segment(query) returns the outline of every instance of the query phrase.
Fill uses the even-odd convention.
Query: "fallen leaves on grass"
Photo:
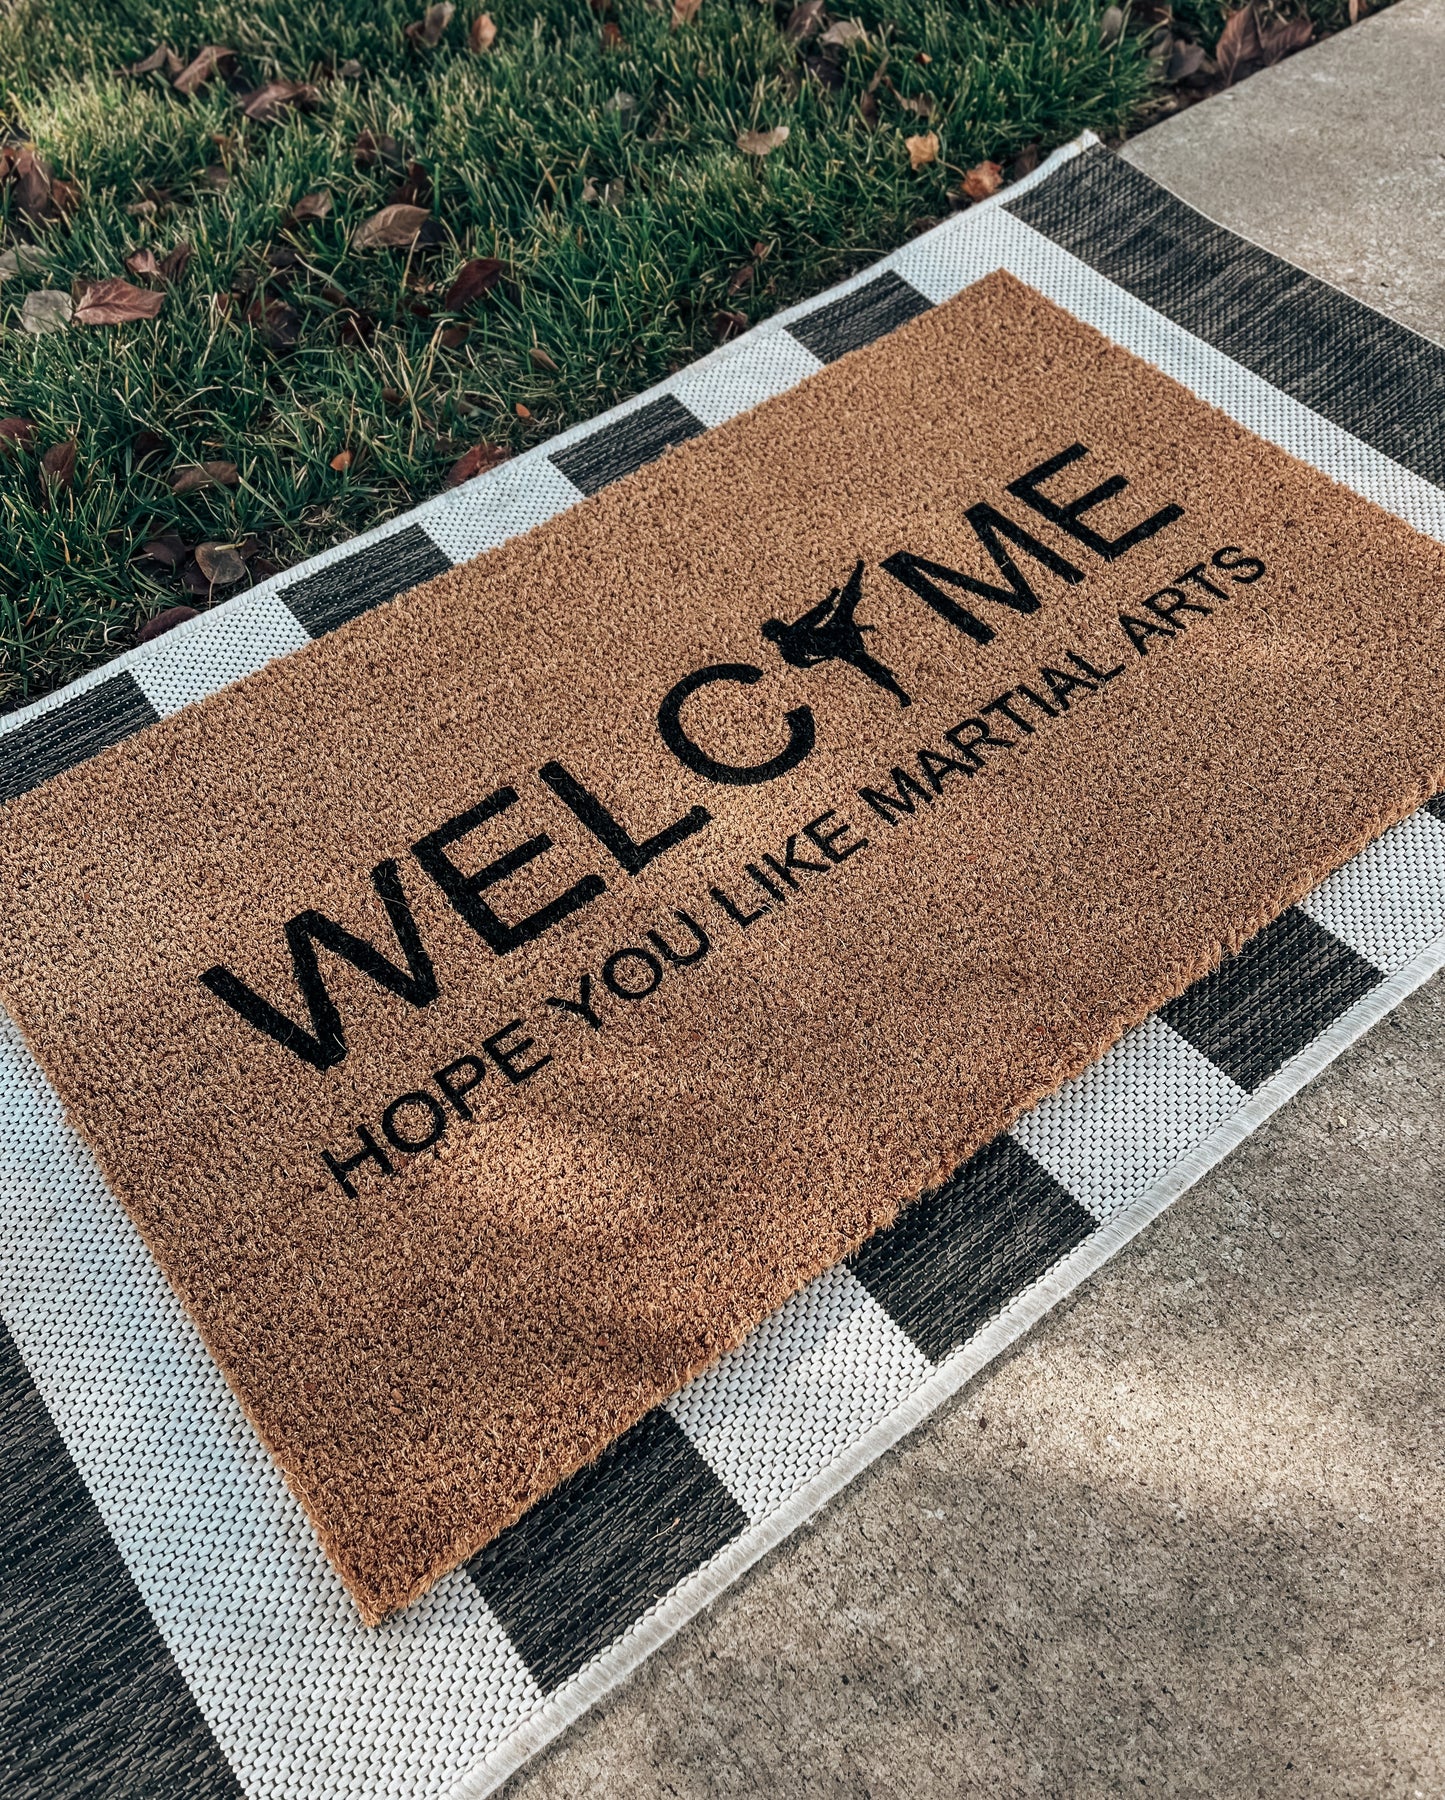
[[[1314,29],[1312,22],[1306,15],[1289,20],[1281,21],[1260,29],[1259,35],[1264,64],[1269,66],[1307,46],[1313,37]]]
[[[989,198],[999,190],[1003,182],[1002,165],[993,161],[984,161],[969,169],[961,180],[957,191],[960,197],[975,203]]]
[[[211,586],[233,586],[246,578],[246,565],[236,544],[208,541],[198,545],[194,553],[198,568]]]
[[[407,164],[404,179],[394,187],[388,196],[388,205],[404,204],[428,208],[434,195],[431,180],[425,167],[414,159]]]
[[[301,319],[295,310],[275,296],[262,292],[252,303],[244,315],[245,320],[272,349],[294,348],[300,336]]]
[[[348,449],[344,449],[329,459],[329,468],[338,473],[345,473],[351,466],[353,459],[352,452]]]
[[[234,60],[235,52],[228,47],[220,45],[207,45],[173,78],[173,87],[186,96],[193,96],[218,73],[223,62]]]
[[[671,24],[673,29],[677,29],[693,20],[699,12],[702,0],[673,0],[671,15]]]
[[[176,280],[183,272],[194,252],[193,247],[187,240],[180,240],[169,253],[158,259],[153,249],[148,247],[134,252],[125,258],[125,266],[132,275],[170,282]]]
[[[889,82],[889,86],[900,109],[924,120],[931,118],[934,110],[934,102],[929,95],[906,96],[899,93]]]
[[[26,273],[38,273],[46,267],[46,260],[42,252],[33,245],[18,244],[0,254],[0,280]]]
[[[937,161],[939,156],[940,144],[936,131],[912,136],[905,139],[905,145],[909,154],[911,170],[916,171]]]
[[[389,248],[410,248],[415,242],[418,234],[429,219],[427,209],[416,205],[394,204],[383,208],[362,223],[353,236],[353,249]]]
[[[859,111],[865,123],[871,128],[876,128],[879,122],[880,107],[877,95],[886,73],[888,59],[886,52],[882,61],[865,88],[859,100]]]
[[[618,50],[624,47],[624,38],[620,27],[615,21],[607,21],[602,25],[600,36],[602,47],[607,50]],[[611,110],[622,110],[612,106]]]
[[[32,444],[34,436],[34,426],[29,420],[16,416],[0,419],[0,447],[11,448],[27,448]]]
[[[41,335],[64,330],[70,323],[73,311],[73,303],[69,294],[56,289],[38,289],[28,294],[21,306],[21,322],[23,330],[32,335]]]
[[[51,446],[40,459],[40,476],[42,485],[48,496],[53,497],[72,488],[78,451],[78,443],[73,439]]]
[[[845,84],[845,77],[839,63],[828,52],[812,53],[804,48],[799,48],[799,60],[809,76],[816,80],[829,92],[840,92]]]
[[[199,616],[196,608],[183,603],[166,609],[147,620],[135,631],[135,641],[137,645],[151,641],[179,625]]]
[[[510,458],[511,452],[504,446],[483,442],[471,446],[452,466],[448,472],[444,485],[448,488],[454,488],[462,483],[488,471]],[[519,416],[530,417],[520,405],[517,409]]]
[[[333,204],[333,197],[329,189],[320,189],[303,196],[292,209],[287,219],[287,224],[296,225],[306,222],[320,222],[330,215]]]
[[[561,374],[560,367],[544,348],[538,345],[533,345],[529,353],[532,364],[543,371],[555,374]]]
[[[184,65],[180,56],[166,43],[160,43],[147,56],[126,67],[125,72],[134,78],[162,70],[172,79],[180,73]]]
[[[476,256],[468,263],[463,263],[441,303],[445,312],[456,313],[495,288],[506,270],[506,265],[498,262],[496,256]]]
[[[203,490],[215,486],[236,486],[239,481],[239,471],[233,462],[215,460],[196,464],[179,464],[169,475],[168,484],[173,495],[182,495]]]
[[[141,289],[119,277],[78,284],[73,322],[80,325],[110,326],[157,317],[164,303],[164,294],[154,290]]]
[[[132,453],[137,461],[142,460],[166,447],[166,439],[159,434],[149,429],[142,429],[132,440]]]
[[[1252,6],[1247,6],[1227,16],[1216,47],[1216,60],[1226,83],[1231,84],[1243,64],[1257,56],[1259,45],[1258,30]]]
[[[730,309],[719,309],[713,314],[711,322],[711,332],[716,342],[723,343],[747,329],[748,323],[747,315],[741,311]]]
[[[1314,25],[1307,15],[1262,25],[1254,7],[1250,4],[1228,15],[1216,46],[1215,59],[1226,87],[1256,66],[1271,66],[1309,43],[1313,35]]]
[[[794,7],[784,27],[784,34],[789,42],[799,43],[823,28],[824,19],[824,0],[800,0],[799,4]]]
[[[473,21],[468,34],[468,46],[473,53],[480,54],[491,50],[497,37],[497,28],[489,13],[484,12]]]
[[[246,117],[256,123],[275,123],[282,119],[290,108],[309,110],[317,104],[320,98],[318,90],[312,84],[289,81],[270,81],[244,96],[240,102],[241,110]]]
[[[143,558],[157,563],[164,567],[174,570],[184,562],[189,552],[186,544],[177,532],[167,532],[148,540],[143,544],[140,554]]]
[[[1173,85],[1188,80],[1200,72],[1208,59],[1203,47],[1184,39],[1174,39],[1165,74],[1166,80]]]
[[[27,144],[9,153],[9,174],[16,207],[20,213],[33,222],[43,218],[54,209],[53,183],[48,168]]]
[[[417,47],[433,48],[439,43],[455,13],[455,6],[451,0],[438,0],[437,4],[429,6],[423,18],[406,26],[405,34]]]
[[[765,131],[749,131],[739,134],[736,140],[738,148],[747,154],[761,158],[782,146],[790,136],[790,128],[782,124]]]
[[[1101,46],[1105,48],[1111,48],[1121,40],[1125,24],[1125,13],[1118,5],[1110,5],[1101,16],[1099,29]]]
[[[869,41],[868,32],[861,22],[855,19],[845,19],[833,23],[822,35],[819,40],[821,45],[841,48],[846,48],[858,44],[867,45]]]
[[[398,165],[403,161],[402,148],[398,141],[388,133],[375,134],[369,129],[363,129],[354,140],[352,153],[355,160],[362,168],[370,168],[381,160]]]

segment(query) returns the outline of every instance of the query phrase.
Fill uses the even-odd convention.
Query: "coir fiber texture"
[[[502,549],[439,578],[19,799],[0,812],[0,992],[290,1482],[367,1619],[404,1605],[1062,1080],[1438,787],[1445,767],[1445,550],[1235,425],[1002,273]]]

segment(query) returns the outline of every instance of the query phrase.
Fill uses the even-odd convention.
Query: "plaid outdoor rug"
[[[0,1604],[6,1791],[22,1795],[462,1796],[488,1793],[731,1581],[974,1374],[1445,960],[1445,805],[1437,800],[1389,832],[1168,1006],[827,1275],[399,1618],[367,1631],[189,1321],[9,1021],[0,1018],[0,1210],[3,1214]],[[199,618],[0,724],[0,798],[17,795],[406,589],[539,523],[1002,268],[1282,449],[1445,542],[1445,352],[1212,224],[1088,141],[999,197],[941,226],[835,291],[773,320],[630,404]]]

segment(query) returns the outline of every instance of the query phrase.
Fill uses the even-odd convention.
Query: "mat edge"
[[[1127,1245],[1399,1005],[1445,967],[1444,934],[1365,995],[1138,1198],[1123,1208],[949,1359],[933,1375],[765,1520],[756,1524],[663,1601],[617,1644],[516,1728],[515,1734],[440,1796],[440,1800],[487,1800],[502,1784],[614,1690],[742,1576],[852,1484],[856,1477],[928,1420],[1038,1325]]]

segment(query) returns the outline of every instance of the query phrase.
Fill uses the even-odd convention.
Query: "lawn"
[[[1123,21],[1087,0],[858,0],[828,13],[736,0],[655,7],[644,0],[496,0],[426,10],[420,0],[179,4],[177,0],[15,0],[0,19],[0,104],[10,136],[0,317],[0,710],[21,704],[130,644],[143,620],[180,602],[202,607],[436,492],[452,473],[537,441],[658,380],[739,328],[827,285],[963,203],[967,173],[989,159],[1007,176],[1085,127],[1116,137],[1141,120],[1199,46],[1213,47],[1224,14],[1214,0],[1167,18],[1160,8]],[[115,324],[84,284],[117,277],[148,294],[156,316]],[[388,205],[416,207],[388,232],[361,228]],[[788,132],[765,156],[739,148],[740,135]],[[209,44],[233,52],[180,77]],[[823,465],[797,478],[825,485]]]

